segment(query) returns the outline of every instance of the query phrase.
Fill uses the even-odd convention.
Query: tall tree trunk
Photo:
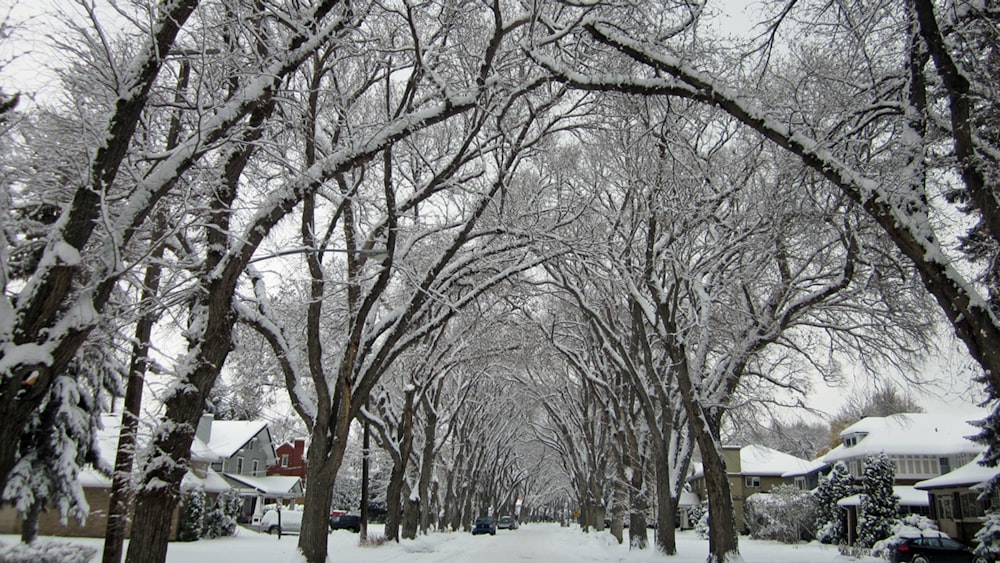
[[[645,496],[644,485],[644,460],[637,450],[630,455],[632,476],[629,484],[630,502],[631,507],[629,520],[630,526],[629,534],[630,538],[629,549],[646,549],[648,545],[648,538],[646,512],[648,508],[648,501]]]
[[[410,486],[404,486],[404,492],[407,498],[402,502],[403,510],[403,515],[401,523],[402,532],[400,536],[404,539],[415,539],[419,522],[421,507],[423,503],[422,499],[414,497],[414,492]]]
[[[370,473],[370,425],[366,418],[363,427],[363,436],[362,451],[363,455],[362,462],[362,487],[359,513],[360,515],[360,522],[359,539],[362,544],[366,543],[368,539],[368,530],[369,508],[370,501],[369,497]]]
[[[721,444],[712,431],[707,415],[699,405],[694,404],[690,413],[692,422],[692,432],[701,452],[709,506],[709,554],[708,563],[723,563],[739,555],[738,536],[733,505],[726,467]]]
[[[143,289],[140,303],[148,308],[136,325],[128,377],[126,385],[121,424],[115,460],[102,559],[103,563],[120,563],[128,524],[128,513],[133,495],[131,483],[140,413],[152,331],[158,316],[152,304],[159,292],[161,272],[160,260],[164,252],[164,245],[157,245],[153,250],[144,277]],[[150,239],[155,242],[162,237],[165,227],[163,215],[157,214],[156,225]],[[178,94],[186,84],[186,73],[182,72],[178,87]],[[183,65],[182,71],[190,67]]]
[[[340,439],[326,440],[330,433],[326,424],[318,422],[314,427],[307,456],[309,467],[308,486],[306,490],[302,519],[302,525],[298,545],[299,549],[308,563],[324,563],[327,559],[327,546],[329,539],[329,518],[335,480],[343,460],[346,449],[346,441]]]
[[[656,480],[657,526],[655,535],[657,549],[668,556],[677,554],[674,520],[676,511],[676,506],[671,489],[671,476],[668,455],[663,444],[654,445],[654,469]]]
[[[399,455],[395,457],[386,496],[387,514],[385,529],[386,539],[392,541],[399,541],[399,528],[402,522],[402,502],[401,498],[406,469],[412,448],[413,405],[415,390],[412,386],[405,391],[405,400],[402,424],[398,431]]]
[[[420,509],[419,522],[420,530],[426,534],[430,526],[430,516],[432,505],[430,497],[430,483],[433,471],[436,443],[436,434],[438,418],[436,407],[425,394],[421,402],[426,414],[424,432],[424,442],[421,455],[420,473],[418,483],[418,496],[421,504]],[[434,397],[439,397],[444,383],[443,377],[438,386],[438,391]]]

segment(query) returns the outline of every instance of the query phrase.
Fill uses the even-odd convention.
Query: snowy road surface
[[[375,547],[359,547],[357,535],[344,531],[330,533],[329,558],[330,563],[450,563],[465,562],[476,563],[559,562],[703,563],[707,554],[707,542],[689,531],[678,533],[678,556],[666,557],[652,551],[629,551],[627,546],[618,545],[607,532],[584,534],[576,527],[564,528],[551,524],[528,524],[515,531],[499,530],[496,536],[473,536],[467,533],[438,533],[420,537],[416,540]],[[286,536],[279,540],[274,536],[252,532],[241,528],[236,537],[185,543],[171,543],[168,550],[167,563],[221,563],[233,561],[241,563],[299,563],[303,561],[296,551],[297,536]],[[814,543],[805,545],[788,545],[743,538],[739,542],[745,563],[880,563],[878,559],[859,560],[840,556],[835,548]],[[101,539],[56,538],[54,540],[91,545],[98,550],[92,563],[100,563]],[[18,542],[17,536],[0,536],[0,544]]]

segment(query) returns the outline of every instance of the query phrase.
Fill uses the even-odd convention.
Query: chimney
[[[293,449],[300,459],[304,459],[304,444],[305,440],[302,438],[295,438],[294,441]]]
[[[196,437],[207,445],[210,441],[214,416],[210,413],[204,413],[200,419],[196,431]]]

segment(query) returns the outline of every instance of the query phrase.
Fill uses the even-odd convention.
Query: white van
[[[280,532],[284,534],[291,533],[300,533],[303,513],[302,511],[284,509],[280,511]],[[270,534],[279,532],[279,510],[270,510],[262,516],[258,531]]]

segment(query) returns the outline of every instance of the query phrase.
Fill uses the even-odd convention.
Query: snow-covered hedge
[[[780,485],[775,487],[768,493],[756,493],[747,498],[745,504],[745,521],[751,537],[781,541],[785,543],[793,543],[812,540],[814,536],[813,524],[816,518],[816,503],[812,495],[803,492],[792,485]]]
[[[39,540],[29,544],[17,543],[10,545],[0,544],[0,561],[7,563],[89,563],[97,554],[97,549],[92,547],[45,540]]]

